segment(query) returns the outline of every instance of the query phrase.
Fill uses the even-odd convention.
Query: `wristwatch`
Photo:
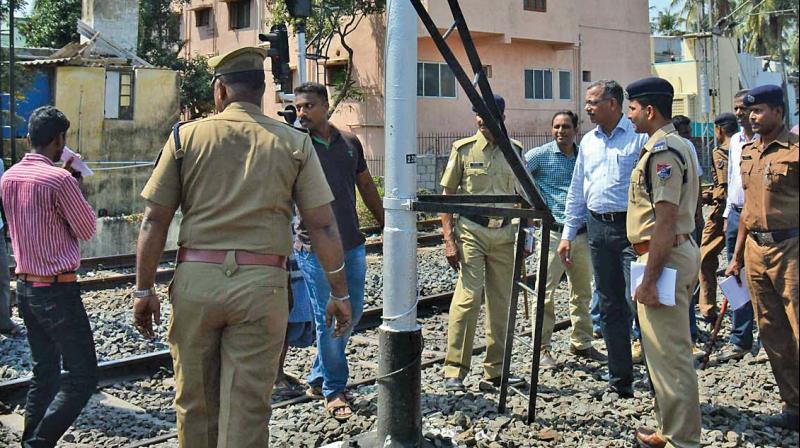
[[[135,289],[133,292],[133,297],[136,298],[142,298],[150,296],[154,296],[156,295],[156,291],[155,287],[152,287],[148,289]]]

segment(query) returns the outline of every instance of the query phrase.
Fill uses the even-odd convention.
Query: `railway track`
[[[119,288],[135,282],[136,278],[135,273],[122,273],[124,274],[104,275],[93,277],[82,276],[79,280],[82,291],[90,291]],[[129,268],[135,266],[136,254],[123,254],[119,255],[87,258],[81,260],[81,271],[88,271]],[[423,246],[437,244],[443,240],[440,232],[428,232],[418,235],[418,245]],[[174,268],[159,269],[156,275],[156,282],[163,283],[169,282],[174,274]],[[365,242],[367,253],[373,254],[382,252],[382,240]],[[441,221],[437,219],[418,221],[417,225],[419,230],[424,230],[438,227]],[[166,250],[162,256],[161,263],[174,262],[177,250]],[[362,232],[368,235],[373,235],[380,232],[380,227],[363,227]],[[13,279],[15,267],[11,266],[10,271]]]

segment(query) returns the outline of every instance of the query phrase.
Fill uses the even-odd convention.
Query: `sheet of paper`
[[[662,272],[661,276],[658,280],[656,284],[659,302],[663,305],[668,306],[675,306],[675,292],[677,280],[677,270],[665,267]],[[632,294],[642,282],[645,270],[645,264],[634,262],[631,263],[631,290]]]
[[[72,159],[71,167],[76,171],[80,172],[83,177],[88,177],[93,175],[93,171],[89,168],[87,164],[82,160],[80,155],[71,150],[69,147],[65,146],[62,154],[61,161],[65,163],[65,166]]]
[[[742,282],[741,286],[737,283],[736,278],[732,276],[728,277],[719,283],[720,288],[723,294],[727,299],[732,309],[738,309],[750,302],[749,291],[746,284],[744,270],[741,270],[739,277]]]

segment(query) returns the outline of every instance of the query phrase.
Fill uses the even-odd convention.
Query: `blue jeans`
[[[345,252],[344,262],[352,311],[352,322],[351,331],[339,338],[333,338],[332,329],[326,328],[325,315],[331,289],[324,270],[314,252],[295,251],[295,256],[299,267],[302,272],[307,284],[313,310],[316,330],[317,354],[307,381],[310,386],[322,386],[323,395],[328,398],[344,392],[348,380],[349,370],[345,350],[352,330],[358,323],[363,311],[366,269],[365,245],[361,245]]]
[[[754,317],[752,303],[750,301],[740,308],[732,311],[732,326],[731,330],[730,343],[747,350],[752,349],[753,338]],[[732,209],[728,217],[725,240],[728,262],[730,262],[735,248],[739,225],[740,212]]]
[[[23,448],[53,447],[78,416],[94,391],[97,383],[97,363],[92,332],[80,295],[80,287],[77,282],[69,283],[56,283],[51,286],[35,287],[29,282],[17,281],[17,292],[20,312],[25,323],[33,364],[33,378],[27,396],[22,443]],[[61,373],[62,364],[66,373],[62,380]]]
[[[606,222],[596,219],[590,212],[588,220],[588,236],[594,274],[596,290],[599,297],[601,327],[608,353],[609,385],[621,391],[632,392],[633,370],[631,347],[631,329],[633,317],[636,313],[630,297],[630,264],[635,258],[635,254],[627,238],[626,221]]]

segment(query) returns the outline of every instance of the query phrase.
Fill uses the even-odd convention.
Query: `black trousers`
[[[590,213],[588,219],[588,237],[592,261],[596,289],[599,299],[600,323],[608,354],[609,385],[619,391],[632,392],[633,370],[631,347],[631,328],[635,313],[630,292],[630,264],[637,258],[627,238],[626,224],[624,218],[609,223],[596,218]]]
[[[27,397],[22,445],[25,448],[53,447],[78,416],[95,390],[97,383],[97,363],[93,338],[87,315],[80,297],[79,283],[57,283],[47,286],[35,286],[31,282],[17,281],[17,292],[20,311],[25,324],[33,363],[33,378]],[[62,365],[66,373],[62,379],[61,373]]]

